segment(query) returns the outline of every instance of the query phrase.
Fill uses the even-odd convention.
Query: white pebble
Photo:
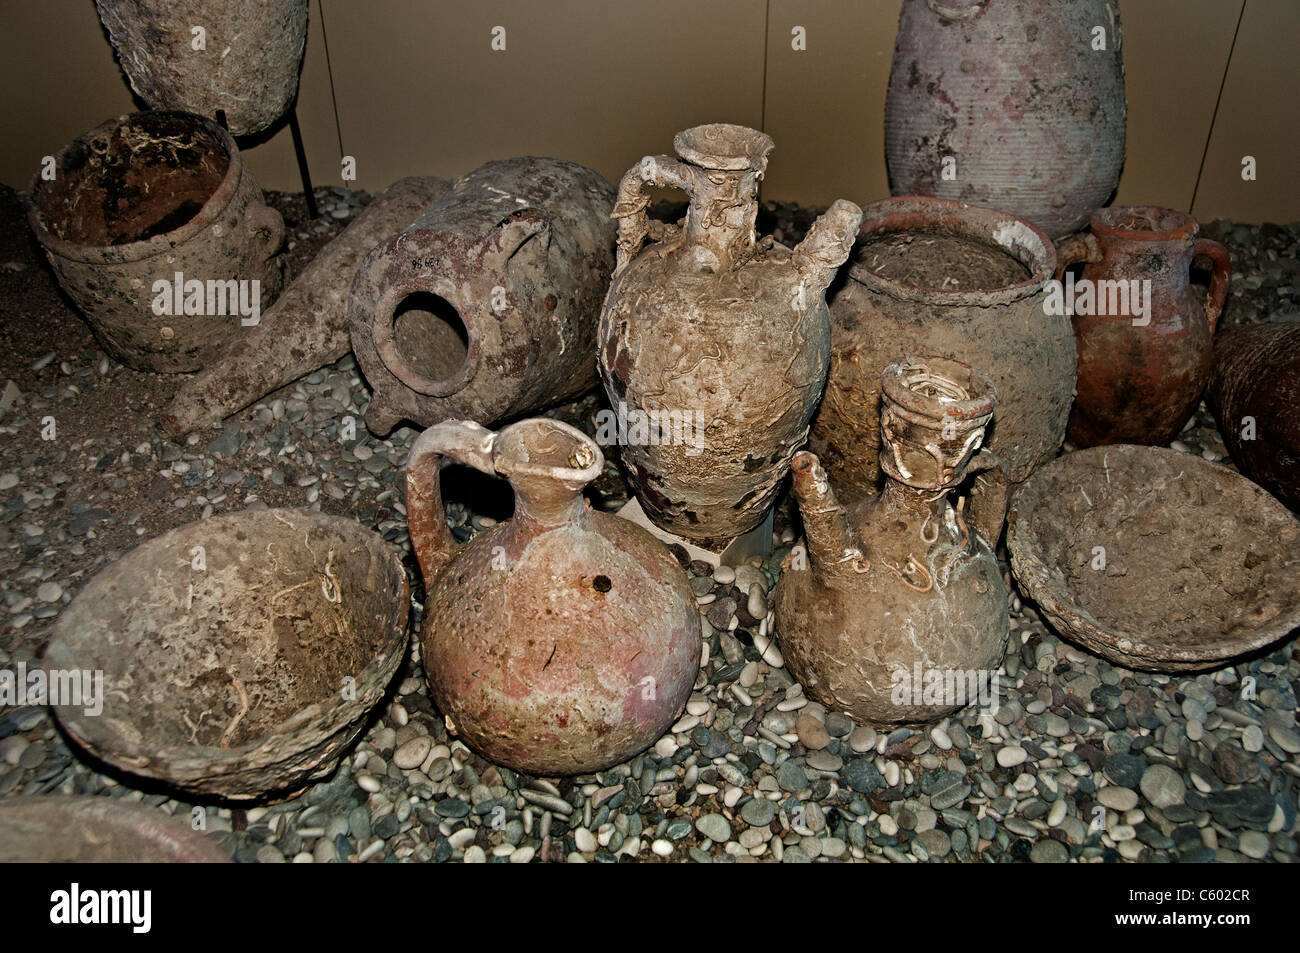
[[[673,852],[673,846],[671,842],[665,839],[660,838],[653,841],[651,845],[651,850],[657,855],[663,857],[669,857]]]

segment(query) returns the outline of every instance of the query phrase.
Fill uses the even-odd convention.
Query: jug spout
[[[836,499],[825,472],[817,456],[807,451],[796,454],[792,461],[793,488],[804,525],[810,568],[818,577],[847,576],[868,571],[869,563],[850,525],[846,512]]]
[[[802,242],[794,249],[793,263],[803,278],[807,291],[812,291],[815,298],[821,297],[839,269],[847,259],[855,240],[862,218],[862,208],[849,201],[842,199],[836,201],[813,224]]]

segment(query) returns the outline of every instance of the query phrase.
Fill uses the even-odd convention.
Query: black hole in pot
[[[468,355],[468,332],[456,308],[444,298],[429,292],[416,292],[404,297],[393,314],[394,342],[403,359],[419,374],[426,379],[440,382],[454,377],[464,364]]]
[[[603,593],[608,592],[612,589],[612,583],[608,576],[602,575],[597,575],[593,581],[593,587],[598,591]]]

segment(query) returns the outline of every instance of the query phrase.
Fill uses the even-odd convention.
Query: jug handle
[[[286,232],[282,214],[267,205],[254,205],[248,211],[248,222],[251,230],[262,234],[261,239],[264,245],[264,260],[270,259],[282,245]]]
[[[1226,247],[1220,243],[1209,239],[1197,239],[1192,250],[1193,258],[1202,257],[1210,259],[1213,269],[1205,305],[1205,311],[1211,335],[1215,333],[1218,321],[1223,309],[1228,291],[1231,273],[1231,262],[1230,255]]]
[[[1083,232],[1063,238],[1057,244],[1057,268],[1054,276],[1057,281],[1061,281],[1067,267],[1080,262],[1097,263],[1101,261],[1103,256],[1100,246],[1095,236],[1088,232]]]
[[[645,212],[650,202],[648,191],[650,186],[675,189],[691,194],[694,180],[692,167],[668,155],[655,155],[644,157],[624,175],[620,183],[617,199],[611,217],[618,219],[617,261],[612,275],[619,275],[636,255],[647,236],[657,240],[660,236]]]
[[[1003,528],[1008,507],[1009,489],[1004,467],[1000,459],[990,451],[981,449],[968,468],[968,473],[977,473],[969,496],[971,517],[970,522],[972,527],[987,543],[990,549],[996,550]]]
[[[406,466],[406,504],[409,534],[427,588],[455,555],[460,545],[450,533],[441,496],[440,471],[444,458],[473,467],[485,473],[496,475],[493,457],[495,433],[472,421],[448,420],[430,427],[414,441]]]

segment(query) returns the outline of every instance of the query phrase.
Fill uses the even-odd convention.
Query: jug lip
[[[991,378],[964,362],[933,356],[909,356],[886,366],[881,375],[882,390],[887,400],[919,418],[948,419],[963,421],[978,421],[992,414],[996,401],[996,388]],[[925,371],[942,382],[951,384],[964,393],[965,397],[945,398],[921,393],[907,379],[909,373]]]
[[[214,138],[226,155],[227,167],[221,182],[191,219],[174,230],[142,240],[116,245],[94,245],[59,238],[46,224],[46,217],[36,198],[46,192],[48,183],[37,169],[29,181],[26,196],[29,225],[42,247],[50,252],[71,260],[96,263],[125,263],[145,260],[171,251],[208,228],[227,208],[235,196],[245,173],[245,168],[236,143],[228,131],[209,118],[182,110],[146,110],[117,116],[102,123],[65,145],[56,155],[56,167],[62,169],[64,160],[71,149],[101,132],[110,134],[120,128],[162,117],[182,117]]]
[[[863,205],[863,218],[849,260],[849,275],[858,283],[897,299],[941,306],[989,306],[1010,303],[1038,293],[1055,274],[1058,259],[1055,245],[1042,230],[1029,221],[1004,211],[952,200],[923,196],[896,196]],[[909,231],[919,234],[930,232],[963,236],[987,242],[1015,258],[1032,273],[1028,279],[993,289],[953,291],[911,284],[877,274],[854,259],[857,244],[868,238]]]
[[[1090,227],[1094,233],[1101,232],[1125,240],[1151,242],[1179,241],[1194,237],[1199,231],[1199,222],[1189,214],[1176,209],[1157,206],[1112,206],[1094,210],[1090,217]],[[1150,227],[1144,227],[1143,221]]]
[[[598,444],[584,432],[562,421],[547,417],[535,417],[519,421],[501,429],[496,435],[492,448],[493,464],[499,474],[508,477],[519,475],[537,476],[559,480],[574,484],[585,485],[595,480],[603,471],[605,458]],[[536,432],[544,427],[575,442],[575,451],[590,453],[591,460],[583,466],[560,466],[526,461],[511,450],[515,440],[526,440],[528,431]]]
[[[768,154],[775,148],[774,140],[762,131],[741,125],[726,123],[709,123],[695,126],[678,132],[674,137],[674,149],[682,160],[706,169],[724,171],[740,171],[750,169],[760,169],[765,165]]]

